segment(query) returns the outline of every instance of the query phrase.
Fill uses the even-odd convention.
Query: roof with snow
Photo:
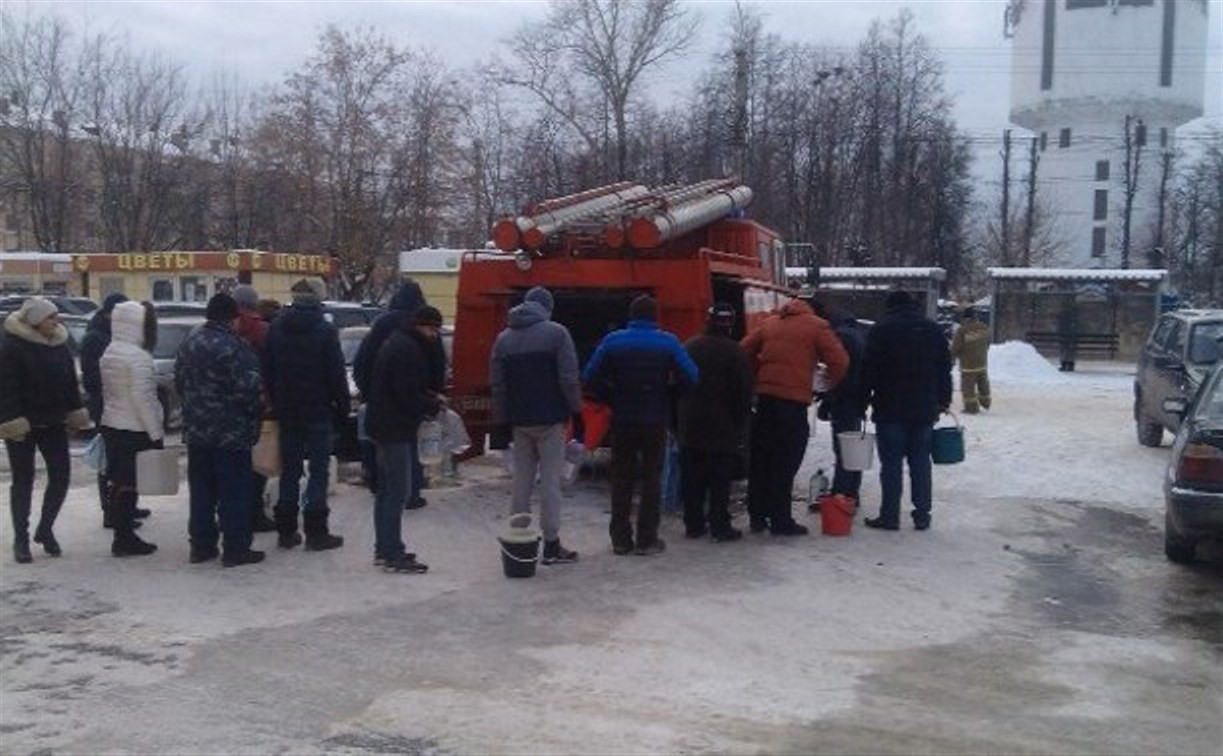
[[[36,262],[40,261],[68,263],[72,263],[72,255],[61,253],[52,253],[33,251],[16,251],[14,252],[0,252],[0,262],[5,261],[11,261]]]
[[[937,267],[820,267],[818,270],[821,281],[841,280],[898,279],[921,279],[944,280],[946,276],[945,270]],[[807,275],[808,267],[786,267],[787,276],[801,277]]]
[[[1077,269],[1055,268],[989,268],[988,273],[991,278],[1000,279],[1100,281],[1161,281],[1167,277],[1167,271],[1163,269]]]

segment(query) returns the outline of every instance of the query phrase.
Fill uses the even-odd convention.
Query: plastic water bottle
[[[830,482],[823,469],[819,467],[809,480],[808,492],[809,500],[809,507],[813,509],[818,508],[818,504],[821,498],[830,492]]]
[[[437,420],[426,420],[420,424],[417,433],[418,456],[422,465],[436,465],[442,462],[444,455],[442,446],[443,428],[442,423]]]

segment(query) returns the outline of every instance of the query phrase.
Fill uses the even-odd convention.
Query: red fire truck
[[[506,323],[507,313],[533,285],[549,287],[555,298],[553,319],[569,328],[583,366],[605,334],[626,324],[630,300],[646,292],[658,301],[660,325],[685,340],[702,330],[711,303],[726,300],[740,312],[740,334],[792,294],[785,286],[784,248],[777,232],[742,216],[751,200],[751,189],[732,180],[716,179],[693,184],[651,188],[624,182],[542,202],[517,217],[500,220],[491,231],[496,250],[468,252],[460,268],[453,352],[453,399],[479,451],[490,423],[489,359],[493,342]]]

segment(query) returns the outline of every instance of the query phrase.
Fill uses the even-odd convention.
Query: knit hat
[[[206,308],[206,318],[211,321],[228,322],[234,320],[238,315],[238,306],[235,298],[226,293],[221,292],[214,295],[209,299]]]
[[[439,310],[431,306],[426,305],[417,311],[414,320],[417,325],[432,326],[440,328],[443,324],[443,318]]]
[[[250,285],[243,284],[234,288],[231,294],[239,309],[239,310],[252,311],[256,310],[259,300],[256,290]]]
[[[550,315],[554,308],[554,300],[553,296],[549,290],[541,286],[536,286],[528,290],[524,298],[524,302],[533,302],[538,304],[546,310]]]
[[[48,299],[38,296],[32,296],[25,300],[20,309],[19,316],[26,324],[36,327],[48,318],[58,313],[58,307]]]
[[[656,302],[650,295],[641,295],[632,300],[629,311],[629,316],[631,320],[646,320],[653,321],[657,320],[658,311]]]
[[[725,323],[733,323],[736,317],[736,309],[731,305],[724,302],[716,302],[709,310],[709,320],[714,322]]]
[[[114,292],[105,297],[100,308],[102,312],[107,314],[111,313],[116,305],[129,300],[123,293]]]
[[[293,297],[294,303],[316,303],[321,301],[323,297],[323,288],[320,282],[316,279],[303,278],[298,281],[291,287],[290,291]]]

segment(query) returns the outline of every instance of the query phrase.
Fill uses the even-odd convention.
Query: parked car
[[[1157,321],[1139,357],[1134,384],[1134,417],[1138,442],[1145,446],[1158,447],[1162,442],[1164,428],[1175,433],[1181,422],[1180,416],[1164,409],[1166,399],[1188,399],[1193,397],[1210,369],[1221,357],[1220,340],[1223,336],[1223,310],[1181,310],[1163,314]]]
[[[370,330],[370,326],[353,326],[339,329],[340,342],[345,364],[350,398],[350,409],[348,415],[341,423],[337,431],[333,448],[333,454],[339,461],[354,461],[361,458],[360,446],[357,437],[357,412],[360,404],[356,385],[353,376],[353,364],[361,343]]]
[[[206,320],[201,316],[175,316],[163,318],[159,316],[157,327],[157,342],[152,352],[158,396],[163,406],[166,430],[173,431],[181,429],[182,423],[181,399],[174,384],[175,360],[179,348],[190,332]]]
[[[206,304],[198,302],[160,301],[152,303],[158,318],[183,317],[181,316],[204,318],[206,311]]]
[[[384,311],[379,307],[352,302],[324,301],[323,308],[325,317],[339,329],[371,325]]]
[[[55,303],[61,314],[69,315],[88,316],[98,308],[98,304],[87,298],[53,294],[37,294]],[[18,310],[26,300],[35,294],[22,294],[20,295],[11,295],[0,298],[0,316]]]
[[[1165,554],[1169,560],[1178,563],[1191,563],[1195,557],[1196,544],[1201,540],[1223,538],[1223,365],[1217,365],[1191,402],[1176,397],[1164,401],[1166,411],[1182,418],[1173,446],[1164,484],[1165,504]]]

